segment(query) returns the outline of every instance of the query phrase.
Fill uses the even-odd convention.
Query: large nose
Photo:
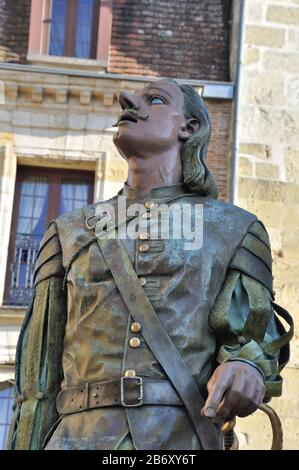
[[[131,93],[125,91],[121,91],[119,94],[119,102],[122,108],[122,109],[126,109],[130,108],[139,109],[138,101],[138,97],[135,95]]]

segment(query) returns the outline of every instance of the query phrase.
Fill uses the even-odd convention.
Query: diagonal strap
[[[219,449],[219,441],[214,424],[208,418],[201,416],[200,412],[204,405],[204,401],[201,396],[199,389],[196,383],[175,346],[165,330],[163,325],[154,310],[142,288],[139,281],[130,259],[121,241],[116,238],[109,239],[101,234],[96,233],[99,246],[125,304],[134,320],[142,325],[142,329],[143,335],[149,347],[168,376],[184,404],[196,431],[202,445],[205,450],[215,450]]]

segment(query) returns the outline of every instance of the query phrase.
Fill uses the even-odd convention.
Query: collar
[[[146,199],[154,199],[152,200],[161,199],[171,199],[176,197],[190,192],[187,187],[187,186],[182,183],[177,184],[165,186],[154,188],[150,191],[150,193]],[[125,196],[130,202],[141,202],[140,194],[138,189],[130,187],[124,182],[124,188],[117,194]]]

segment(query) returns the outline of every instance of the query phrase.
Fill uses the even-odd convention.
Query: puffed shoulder
[[[52,276],[64,276],[64,269],[62,263],[62,251],[55,222],[51,222],[41,242],[39,250],[38,255],[34,276],[34,288],[41,281],[48,278]]]
[[[246,234],[231,261],[229,267],[244,273],[260,282],[272,292],[273,287],[272,264],[271,248],[269,238],[266,229],[260,221],[255,221],[249,228]]]

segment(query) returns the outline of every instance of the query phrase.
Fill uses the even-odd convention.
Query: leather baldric
[[[186,409],[193,424],[198,437],[204,450],[219,450],[219,439],[214,424],[207,418],[201,415],[201,410],[204,405],[204,401],[200,393],[199,388],[165,329],[148,299],[139,281],[137,274],[133,267],[130,259],[121,241],[116,238],[110,238],[101,231],[97,234],[97,229],[95,228],[96,237],[103,256],[109,268],[125,304],[134,321],[141,324],[144,338],[152,352],[164,370],[184,404]]]

